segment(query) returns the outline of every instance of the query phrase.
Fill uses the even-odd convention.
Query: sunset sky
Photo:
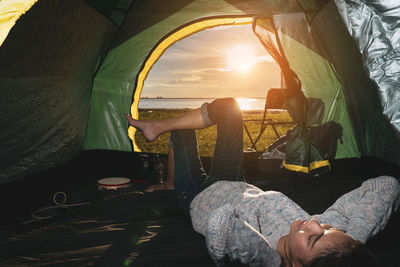
[[[267,89],[280,86],[280,69],[271,57],[262,46],[257,38],[253,33],[250,25],[241,25],[237,26],[222,26],[208,29],[190,36],[171,46],[153,67],[145,81],[141,97],[155,97],[159,96],[171,98],[222,97],[245,97],[249,98],[260,97],[265,97]]]

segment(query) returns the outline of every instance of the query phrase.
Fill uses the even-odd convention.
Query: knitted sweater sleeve
[[[230,262],[239,262],[247,265],[251,267],[259,266],[268,267],[272,267],[279,266],[281,261],[279,255],[270,245],[263,235],[262,235],[249,224],[236,216],[234,209],[230,204],[227,204],[211,212],[207,220],[207,225],[205,233],[206,245],[210,255],[214,262],[218,266],[223,266],[227,257]]]
[[[400,187],[399,182],[395,178],[387,176],[382,176],[377,178],[366,180],[361,186],[339,198],[336,202],[321,215],[313,216],[323,223],[327,223],[334,227],[344,230],[350,236],[363,243],[383,229],[386,225],[393,211],[398,209],[400,201]]]

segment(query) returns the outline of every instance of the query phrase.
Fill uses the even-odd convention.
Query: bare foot
[[[161,133],[157,126],[154,122],[150,121],[136,120],[132,118],[129,114],[126,114],[126,117],[130,125],[134,127],[143,133],[147,141],[154,141]]]
[[[169,185],[168,183],[161,183],[163,184],[158,184],[150,186],[148,189],[149,190],[154,190],[152,191],[159,190],[173,190],[175,189],[173,185]]]

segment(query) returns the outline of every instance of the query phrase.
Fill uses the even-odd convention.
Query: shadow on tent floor
[[[213,266],[204,244],[204,238],[193,230],[189,220],[185,218],[176,205],[173,191],[147,192],[146,188],[152,182],[151,174],[141,169],[139,154],[113,151],[85,151],[69,162],[55,169],[19,182],[1,186],[0,190],[2,211],[0,245],[0,266],[34,266],[38,265],[69,266]],[[280,161],[270,160],[255,160],[255,154],[245,154],[245,163],[248,181],[264,189],[283,191],[311,214],[322,212],[341,195],[360,185],[363,180],[385,174],[400,177],[400,171],[398,167],[373,158],[336,160],[330,173],[317,177],[294,174],[280,169]],[[386,229],[368,244],[385,260],[385,266],[394,266],[398,265],[397,254],[400,249],[400,214],[395,214]],[[136,180],[131,187],[114,191],[97,190],[96,179],[113,176],[127,177]],[[54,194],[59,191],[65,192],[67,199],[64,207],[48,209]],[[209,158],[204,158],[205,169],[209,166]]]

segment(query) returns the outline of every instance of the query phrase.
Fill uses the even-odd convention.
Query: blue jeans
[[[186,215],[189,215],[189,211],[190,203],[197,194],[213,183],[219,180],[244,181],[243,164],[243,123],[242,114],[236,101],[230,98],[218,99],[209,104],[205,103],[201,108],[201,112],[206,125],[217,124],[217,138],[209,174],[207,175],[202,165],[198,152],[198,148],[196,134],[194,130],[181,130],[171,132],[171,141],[174,150],[175,170],[175,191],[178,203]]]

